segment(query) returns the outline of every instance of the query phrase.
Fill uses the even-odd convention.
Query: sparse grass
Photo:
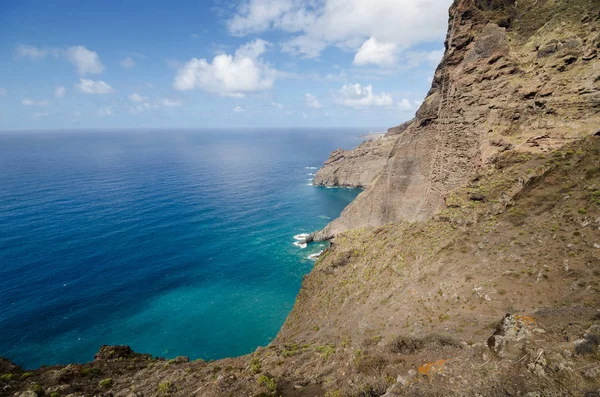
[[[113,384],[113,379],[111,378],[108,378],[104,379],[99,382],[99,386],[103,388],[108,388],[112,386]]]

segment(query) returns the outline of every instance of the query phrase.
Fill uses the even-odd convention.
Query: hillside
[[[313,238],[332,240],[304,281],[294,307],[273,343],[249,355],[210,362],[190,361],[185,357],[167,360],[133,352],[126,346],[103,346],[92,363],[52,366],[28,371],[0,358],[0,396],[35,397],[247,396],[258,397],[292,396],[359,397],[384,396],[600,396],[600,59],[600,2],[591,0],[558,1],[458,0],[451,6],[446,51],[428,95],[413,122],[353,151],[337,151],[319,173],[318,184],[367,187],[339,218]]]
[[[448,196],[446,208],[428,222],[386,224],[382,227],[357,229],[340,234],[306,278],[293,310],[274,343],[247,356],[210,362],[190,362],[184,357],[169,361],[135,353],[126,347],[104,347],[91,364],[48,367],[29,372],[0,361],[1,394],[8,396],[250,396],[427,396],[583,395],[600,389],[600,136],[591,136],[548,154],[520,155],[506,153],[495,161],[496,172],[486,176],[477,176]]]

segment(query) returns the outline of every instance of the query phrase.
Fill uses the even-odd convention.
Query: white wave
[[[296,246],[302,249],[305,249],[307,247],[307,243],[298,241],[294,242],[293,244]]]
[[[311,173],[306,174],[309,176],[314,176],[317,174],[311,172]]]
[[[303,168],[313,170],[317,169],[317,167],[313,167],[307,166]]]
[[[319,252],[308,255],[308,259],[313,260],[315,260],[316,261],[323,252],[324,251],[319,251]]]
[[[294,236],[293,237],[294,239],[298,241],[305,242],[307,238],[308,238],[310,234],[306,233],[301,233]]]

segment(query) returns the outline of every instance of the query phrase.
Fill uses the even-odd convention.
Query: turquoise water
[[[20,132],[0,133],[0,355],[29,368],[60,363],[91,361],[102,344],[128,344],[136,351],[169,357],[185,355],[195,358],[212,359],[248,353],[273,339],[292,307],[303,277],[314,264],[307,256],[324,248],[314,244],[302,249],[294,245],[294,235],[319,229],[336,217],[357,194],[356,190],[323,188],[310,186],[311,173],[326,160],[331,149],[355,147],[363,130],[312,130],[280,130]]]

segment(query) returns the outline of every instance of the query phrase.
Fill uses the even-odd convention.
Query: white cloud
[[[41,100],[39,101],[33,100],[29,98],[25,98],[20,102],[24,105],[27,106],[44,106],[48,105],[48,101],[46,100]]]
[[[106,107],[99,108],[97,112],[99,116],[112,116],[113,114],[112,107],[110,106],[104,106]]]
[[[54,92],[54,96],[59,98],[64,96],[66,93],[66,88],[63,86],[56,86]]]
[[[236,50],[235,55],[236,58],[245,58],[256,59],[267,51],[271,45],[270,43],[261,39],[257,39],[253,41],[245,44],[241,46]]]
[[[402,111],[416,111],[419,107],[421,105],[421,101],[417,101],[415,100],[411,101],[406,98],[404,98],[397,103],[397,107]]]
[[[178,69],[173,85],[175,89],[183,91],[198,89],[221,95],[238,97],[248,93],[270,89],[273,85],[277,72],[261,60],[260,56],[267,50],[269,43],[259,39],[238,48],[234,55],[222,54],[215,56],[210,64],[206,59],[194,58]]]
[[[305,96],[305,100],[306,106],[311,108],[318,109],[322,108],[322,106],[316,97],[310,94],[311,93],[306,93]]]
[[[443,56],[444,52],[443,50],[435,50],[431,51],[411,51],[406,53],[403,61],[410,67],[417,67],[423,63],[427,63],[434,66],[438,64],[441,60]]]
[[[19,58],[26,58],[35,61],[43,59],[49,55],[59,56],[60,52],[57,48],[46,48],[38,47],[30,45],[23,44],[19,44],[16,49],[16,56]]]
[[[78,90],[84,93],[93,94],[106,94],[110,93],[114,91],[108,84],[101,80],[96,81],[88,79],[81,78],[79,83],[75,85]]]
[[[132,58],[128,56],[121,60],[120,65],[125,69],[131,69],[135,67],[136,65],[136,63],[133,58]]]
[[[147,100],[147,98],[143,97],[136,93],[134,93],[130,95],[129,94],[128,98],[130,101],[135,102],[143,102]]]
[[[388,66],[393,65],[396,61],[396,54],[397,47],[395,43],[385,43],[377,41],[376,37],[372,37],[365,41],[355,55],[353,63],[357,65],[365,65],[370,63],[382,66]]]
[[[245,112],[245,109],[244,108],[240,106],[236,106],[233,110],[234,112],[239,113]]]
[[[296,35],[282,46],[284,51],[301,54],[307,57],[316,57],[326,46],[336,46],[345,50],[356,51],[369,37],[375,37],[383,43],[394,43],[400,52],[421,43],[443,40],[446,32],[448,9],[452,0],[301,0],[243,0],[234,15],[228,22],[228,28],[231,33],[240,36],[259,33],[269,30],[279,30]]]
[[[359,84],[352,85],[344,85],[338,92],[335,99],[337,103],[343,106],[358,108],[376,106],[393,106],[393,99],[391,95],[384,92],[378,95],[373,94],[373,89],[371,85],[364,86],[364,87]]]
[[[35,61],[43,59],[50,55],[56,57],[64,58],[74,65],[79,75],[94,74],[99,74],[103,72],[104,68],[96,52],[90,50],[83,46],[73,46],[64,48],[48,47],[39,47],[23,44],[19,44],[16,49],[16,56],[19,58],[26,58]]]
[[[82,75],[91,74],[99,74],[103,72],[104,68],[96,52],[88,50],[85,46],[72,46],[67,49],[65,53],[66,58],[76,67],[78,74]]]
[[[178,107],[183,106],[183,101],[175,99],[166,99],[168,98],[161,100],[161,104],[166,107]]]

